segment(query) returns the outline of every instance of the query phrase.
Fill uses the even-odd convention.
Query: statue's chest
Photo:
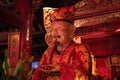
[[[52,60],[52,64],[59,64],[59,63],[61,56],[61,55],[54,53],[53,56]]]

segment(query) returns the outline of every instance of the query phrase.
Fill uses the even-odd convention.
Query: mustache
[[[55,40],[54,45],[56,47],[60,45],[60,42],[56,41]]]

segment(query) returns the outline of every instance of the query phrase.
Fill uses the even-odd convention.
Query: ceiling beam
[[[20,15],[19,15],[14,12],[8,10],[8,9],[1,7],[0,8],[0,21],[6,24],[12,25],[14,27],[18,29],[22,29],[21,28],[23,24],[23,20]]]

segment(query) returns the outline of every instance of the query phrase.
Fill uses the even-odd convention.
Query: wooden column
[[[24,64],[23,62],[24,69],[29,71],[31,67],[32,66],[28,66],[24,63],[27,63],[30,58],[32,54],[32,32],[31,34],[32,31],[31,30],[33,17],[32,19],[32,9],[31,11],[32,7],[31,9],[32,4],[31,6],[32,1],[30,0],[16,0],[16,4],[15,8],[16,6],[16,11],[19,12],[24,21],[24,25],[22,26],[21,35],[21,50],[23,54]],[[25,75],[28,75],[25,73],[26,74],[22,77],[25,78]]]

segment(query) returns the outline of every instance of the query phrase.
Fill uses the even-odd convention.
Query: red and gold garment
[[[52,75],[47,75],[39,70],[39,68],[37,69],[36,70],[33,76],[32,80],[88,80],[88,76],[90,71],[89,70],[91,58],[90,60],[90,51],[88,47],[89,46],[87,46],[83,44],[77,44],[72,41],[67,47],[61,54],[56,54],[56,53],[53,48],[48,48],[45,52],[40,62],[40,65],[51,64],[59,64],[60,66],[60,74]]]

